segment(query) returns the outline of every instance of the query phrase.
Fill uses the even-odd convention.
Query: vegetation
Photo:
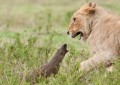
[[[78,78],[83,74],[78,71],[81,60],[82,61],[90,57],[88,44],[86,43],[84,44],[80,43],[79,39],[78,38],[74,39],[68,37],[66,33],[66,30],[68,26],[70,19],[70,18],[74,12],[75,11],[87,0],[73,0],[20,0],[12,0],[14,1],[6,0],[0,0],[0,85],[29,85],[29,83],[25,81],[25,77],[26,73],[30,70],[38,67],[50,60],[51,58],[59,47],[65,43],[69,44],[68,45],[68,49],[69,51],[65,57],[62,63],[58,74],[54,77],[52,76],[47,79],[41,79],[38,81],[40,82],[35,85],[120,85],[120,63],[119,61],[115,62],[115,68],[113,72],[114,73],[106,73],[105,69],[101,68],[99,69],[101,70],[94,70],[89,73],[82,78]],[[120,4],[119,6],[120,1],[118,0],[91,0],[92,2],[94,1],[106,8],[111,9],[115,12],[119,14],[120,14]]]

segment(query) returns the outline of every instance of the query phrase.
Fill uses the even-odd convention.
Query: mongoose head
[[[60,49],[57,50],[57,53],[61,55],[65,55],[68,51],[67,48],[67,44],[63,44],[65,45],[62,45]]]

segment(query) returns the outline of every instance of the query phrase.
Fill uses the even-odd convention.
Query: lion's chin
[[[85,40],[84,37],[80,37],[79,40],[84,41]]]
[[[80,36],[79,40],[82,40],[84,38]]]
[[[86,42],[86,38],[82,37],[79,38],[81,39],[79,39],[81,43],[85,43]]]

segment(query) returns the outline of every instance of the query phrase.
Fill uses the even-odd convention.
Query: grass
[[[49,61],[52,57],[56,51],[62,44],[67,43],[68,45],[69,52],[65,57],[62,63],[58,74],[54,77],[52,76],[47,79],[40,79],[39,83],[35,84],[38,85],[120,85],[120,69],[120,65],[119,61],[115,62],[115,68],[116,68],[112,74],[106,73],[105,69],[101,68],[99,69],[101,70],[96,70],[92,71],[83,78],[81,79],[78,78],[83,74],[78,71],[80,62],[90,57],[89,51],[89,47],[87,43],[83,44],[77,39],[79,38],[73,39],[69,38],[66,34],[66,30],[68,26],[70,19],[70,18],[74,12],[78,9],[83,2],[84,1],[77,0],[73,3],[72,0],[63,0],[59,1],[53,0],[52,1],[46,0],[41,0],[39,1],[35,0],[32,2],[29,0],[23,1],[25,0],[17,1],[19,0],[14,0],[13,3],[12,3],[8,1],[4,1],[0,0],[1,3],[1,1],[4,3],[0,5],[1,12],[0,10],[0,66],[0,85],[30,85],[24,79],[24,77],[21,81],[20,77],[22,73],[26,74],[29,70],[36,68]],[[96,1],[103,6],[113,10],[114,11],[119,14],[120,13],[118,0],[108,0],[111,2],[105,1],[103,4],[102,0],[100,1],[102,2]]]

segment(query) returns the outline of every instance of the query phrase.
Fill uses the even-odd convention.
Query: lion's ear
[[[97,3],[89,3],[88,5],[88,9],[87,10],[89,14],[94,13],[95,12],[96,4]]]
[[[85,15],[94,14],[96,7],[96,3],[90,3],[84,6],[80,9],[81,13],[81,14]]]
[[[96,3],[89,3],[88,6],[94,8],[96,7]]]

